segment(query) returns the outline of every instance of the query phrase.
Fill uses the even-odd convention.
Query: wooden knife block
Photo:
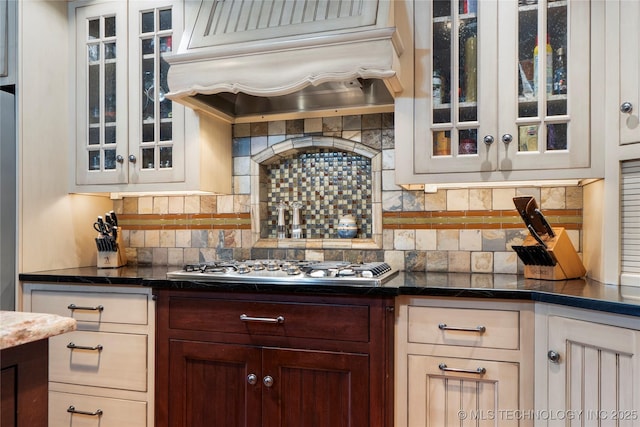
[[[127,264],[127,260],[125,251],[120,234],[116,240],[117,246],[116,251],[97,251],[97,268],[117,268],[123,266]]]
[[[556,266],[525,265],[524,274],[525,278],[548,280],[562,280],[580,278],[586,274],[586,270],[571,241],[563,227],[552,227],[555,234],[554,238],[547,235],[540,236],[547,246],[546,250],[556,262]],[[528,246],[539,245],[535,238],[529,234],[523,242],[523,246]]]

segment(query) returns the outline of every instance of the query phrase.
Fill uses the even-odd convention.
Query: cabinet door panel
[[[640,44],[640,27],[638,23],[640,19],[640,3],[635,1],[620,1],[620,52],[625,52],[620,57],[620,103],[629,102],[632,106],[632,110],[629,114],[621,112],[620,125],[620,139],[621,144],[635,143],[640,142],[640,81],[638,77],[640,73],[640,54],[637,49]]]
[[[460,426],[465,425],[483,426],[487,425],[518,426],[518,420],[507,415],[511,410],[514,415],[519,408],[518,396],[519,378],[519,367],[517,363],[412,355],[408,356],[408,407],[410,408],[408,425],[413,427],[422,426]],[[479,368],[487,369],[484,374],[444,371],[440,367],[441,363],[450,368],[473,371]]]
[[[169,425],[173,427],[209,427],[213,425],[240,427],[259,427],[261,423],[261,394],[260,349],[247,346],[236,346],[225,344],[172,340],[170,344],[169,413]],[[257,376],[258,382],[254,384],[248,384],[248,377],[251,373]]]
[[[581,411],[583,420],[589,423],[598,421],[599,412],[606,418],[605,423],[613,420],[614,413],[624,417],[625,411],[638,410],[633,401],[637,396],[638,373],[633,370],[636,363],[639,331],[554,316],[549,318],[549,349],[560,353],[559,363],[549,362],[548,404],[551,411],[561,411],[566,410]],[[550,425],[565,425],[563,420],[550,420]],[[622,425],[630,425],[633,418],[621,419]],[[632,412],[628,412],[628,416],[633,416]]]
[[[328,427],[369,427],[375,424],[370,424],[369,391],[369,359],[368,355],[307,351],[265,349],[263,355],[263,374],[271,376],[274,382],[272,387],[263,387],[263,427],[296,427],[305,426]]]

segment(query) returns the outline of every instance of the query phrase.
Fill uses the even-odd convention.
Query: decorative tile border
[[[249,213],[219,213],[217,214],[122,214],[118,216],[119,225],[124,229],[129,230],[174,230],[197,229],[251,229],[251,219]]]
[[[488,210],[486,211],[440,211],[432,212],[428,211],[414,212],[383,212],[383,229],[507,229],[525,229],[524,224],[518,213],[514,210]],[[563,227],[570,230],[582,230],[582,209],[550,209],[543,212],[550,224],[554,227]]]

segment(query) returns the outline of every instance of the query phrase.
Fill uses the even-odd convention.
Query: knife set
[[[94,229],[99,233],[95,240],[97,248],[97,268],[115,268],[123,266],[127,264],[126,256],[119,231],[116,213],[112,211],[104,215],[104,220],[102,216],[98,216],[97,220],[94,224]]]
[[[516,245],[512,246],[514,250],[525,266],[524,274],[526,278],[549,280],[563,280],[583,277],[587,272],[568,235],[563,227],[551,227],[532,196],[521,196],[513,198],[516,208],[530,233],[525,239],[522,245]]]

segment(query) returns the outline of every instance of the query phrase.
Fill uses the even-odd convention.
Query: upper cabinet
[[[601,174],[594,165],[590,133],[590,2],[538,0],[483,1],[475,0],[437,0],[413,3],[414,60],[412,80],[413,91],[397,103],[396,154],[398,163],[413,166],[396,169],[397,184],[494,181],[551,178],[585,178]]]
[[[0,0],[0,86],[8,85],[12,85],[16,83],[16,58],[17,36],[17,5],[19,3],[15,0]]]
[[[145,191],[189,191],[230,192],[231,172],[231,138],[229,125],[209,118],[206,124],[200,127],[198,115],[164,97],[168,91],[167,76],[169,66],[164,57],[173,52],[183,31],[183,5],[181,1],[132,1],[128,2],[94,2],[71,5],[70,17],[75,29],[75,138],[74,149],[76,169],[73,178],[72,191],[138,192]],[[211,170],[218,171],[219,177],[209,176]]]
[[[640,25],[640,2],[632,1],[620,1],[619,6],[619,32],[620,52],[624,53],[619,56],[620,66],[619,70],[620,86],[620,144],[640,143],[640,53],[638,47],[640,43]]]

